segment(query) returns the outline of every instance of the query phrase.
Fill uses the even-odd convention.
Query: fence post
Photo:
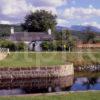
[[[9,47],[7,50],[7,54],[9,55],[10,54]]]

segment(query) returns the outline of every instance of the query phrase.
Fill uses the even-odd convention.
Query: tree
[[[93,42],[92,43],[95,41],[96,34],[92,31],[91,32],[91,27],[87,27],[87,29],[85,31],[85,43]]]
[[[75,46],[75,40],[72,36],[70,31],[68,30],[63,30],[59,32],[56,32],[55,35],[55,39],[59,41],[59,45],[57,42],[59,48],[60,47],[61,48],[62,46],[62,50],[70,50],[68,49],[72,50]]]
[[[56,22],[56,17],[58,16],[54,15],[51,15],[53,14],[49,12],[44,10],[37,10],[37,11],[33,13],[32,11],[29,15],[26,15],[25,20],[25,21],[22,25],[23,30],[25,30],[29,32],[34,32],[32,31],[38,32],[42,32],[47,31],[50,27],[53,31],[54,30],[57,23]]]

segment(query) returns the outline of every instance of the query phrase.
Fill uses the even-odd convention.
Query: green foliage
[[[100,37],[95,37],[94,39],[95,43],[100,43]]]
[[[33,31],[38,32],[42,32],[47,31],[50,27],[53,31],[54,30],[56,23],[57,25],[56,20],[56,15],[53,15],[47,11],[43,10],[37,10],[37,11],[33,13],[32,11],[29,15],[28,14],[25,18],[25,21],[22,25],[23,30],[27,30],[29,32],[35,32]]]
[[[55,33],[55,38],[57,41],[56,42],[58,49],[63,50],[68,50],[70,47],[71,51],[74,47],[75,49],[76,42],[74,38],[73,39],[71,31],[67,30],[62,30],[64,31],[56,32]]]
[[[44,41],[41,45],[43,51],[52,51],[54,47],[53,48],[53,43],[49,41]]]
[[[0,32],[0,38],[9,36],[11,34],[4,32]]]
[[[0,40],[0,47],[5,48],[9,48],[11,52],[12,51],[15,51],[17,48],[16,44],[11,41],[7,40]]]
[[[9,48],[10,51],[24,51],[25,49],[25,44],[23,42],[15,43],[11,41],[7,40],[0,40],[0,47],[3,48]]]
[[[55,40],[53,41],[47,41],[43,42],[41,46],[43,50],[47,51],[45,50],[54,51],[52,50],[57,51],[64,51],[69,50],[70,47],[70,50],[74,50],[72,49],[75,48],[76,42],[74,38],[72,37],[71,32],[67,30],[64,30],[60,32],[55,32],[54,36],[55,34]]]
[[[92,29],[89,27],[88,27],[83,34],[84,34],[84,43],[94,43],[95,41],[96,33],[90,30]]]
[[[46,41],[42,43],[41,46],[43,51],[62,51],[63,50],[63,46],[62,48],[63,44],[62,41],[50,41],[52,42],[48,41]]]
[[[20,51],[24,51],[26,47],[26,45],[22,42],[20,42],[16,44],[17,46],[17,50]]]

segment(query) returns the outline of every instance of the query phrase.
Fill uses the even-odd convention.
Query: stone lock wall
[[[8,88],[39,88],[37,89],[45,88],[58,86],[63,87],[67,87],[72,85],[73,84],[74,72],[73,64],[70,64],[66,65],[46,67],[41,67],[25,68],[1,68],[0,71],[0,87],[1,89]]]

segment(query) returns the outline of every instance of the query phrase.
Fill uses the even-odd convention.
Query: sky
[[[23,22],[24,22],[24,18],[30,11],[35,12],[37,10],[41,10],[39,9],[50,11],[48,12],[52,12],[52,14],[56,14],[57,16],[57,20],[58,26],[70,27],[72,25],[90,25],[95,26],[99,28],[100,28],[100,0],[0,0],[0,23],[3,24],[19,24]]]

